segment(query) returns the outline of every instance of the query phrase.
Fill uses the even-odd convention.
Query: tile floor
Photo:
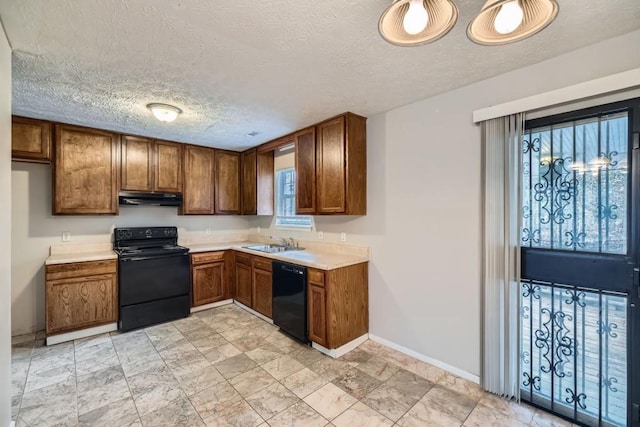
[[[383,426],[570,426],[566,422],[530,407],[505,401],[483,392],[477,385],[369,340],[342,358],[334,360],[308,347],[302,346],[278,332],[276,328],[232,304],[194,314],[188,318],[128,333],[113,333],[48,347],[43,346],[42,333],[14,337],[12,359],[12,411],[17,426],[260,426],[304,426],[368,427]]]

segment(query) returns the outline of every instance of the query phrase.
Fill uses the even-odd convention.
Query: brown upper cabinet
[[[259,153],[255,147],[242,153],[241,160],[242,215],[273,215],[274,211],[274,155],[273,151]]]
[[[310,127],[295,134],[295,158],[296,180],[296,212],[299,214],[312,214],[316,213],[316,138],[315,127]]]
[[[185,145],[183,151],[183,164],[184,168],[183,191],[183,204],[180,210],[180,214],[189,214],[210,215],[215,213],[214,204],[214,160],[215,154],[213,149],[199,146],[189,145]]]
[[[161,192],[166,193],[182,193],[181,144],[162,141],[156,141],[146,138],[131,136],[123,136],[121,149],[122,167],[122,180],[121,189],[129,191]]]
[[[121,143],[121,189],[132,191],[153,191],[153,140],[149,139],[132,136],[123,136]]]
[[[234,214],[239,215],[241,210],[240,175],[240,153],[220,150],[215,150],[215,213],[218,214]]]
[[[362,117],[348,113],[342,116],[323,122],[317,126],[316,155],[317,214],[335,214],[366,215],[366,119]]]
[[[55,124],[55,152],[53,169],[53,215],[77,215],[118,214],[119,165],[119,148],[120,138],[118,134],[99,130],[68,125]]]
[[[183,144],[172,142],[155,140],[154,185],[154,191],[166,193],[182,193],[182,150]]]
[[[366,118],[350,113],[346,114],[330,119],[315,126],[315,136],[310,129],[299,132],[296,136],[296,166],[297,214],[325,214],[366,215]]]
[[[39,120],[12,116],[12,160],[19,161],[41,163],[51,163],[51,142],[52,128],[50,122]]]

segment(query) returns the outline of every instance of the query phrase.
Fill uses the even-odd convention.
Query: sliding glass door
[[[526,122],[522,143],[522,190],[521,357],[521,392],[524,400],[581,424],[599,426],[639,426],[638,401],[638,370],[640,366],[638,318],[638,267],[640,263],[640,178],[638,136],[640,125],[640,100],[634,100]]]

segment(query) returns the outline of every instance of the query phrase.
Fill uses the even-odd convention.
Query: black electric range
[[[118,254],[119,314],[119,329],[126,331],[189,316],[190,311],[190,278],[188,249],[177,244],[178,235],[176,227],[135,227],[133,228],[115,228],[114,233],[114,249]]]

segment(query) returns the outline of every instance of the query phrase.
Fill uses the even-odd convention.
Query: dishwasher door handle
[[[285,266],[281,266],[281,268],[284,272],[285,271],[302,275],[303,273],[303,271],[296,269]]]

